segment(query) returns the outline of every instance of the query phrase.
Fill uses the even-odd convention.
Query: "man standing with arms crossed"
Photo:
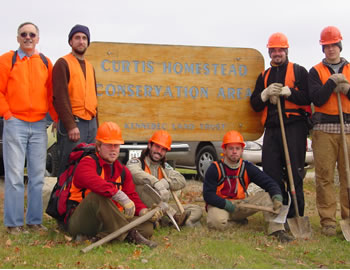
[[[90,43],[90,33],[88,27],[81,25],[75,25],[71,30],[68,37],[68,42],[72,49],[71,53],[57,60],[53,69],[53,82],[54,104],[56,110],[59,116],[58,133],[57,137],[58,143],[58,152],[60,162],[58,176],[63,172],[68,161],[69,155],[72,149],[81,142],[91,143],[95,142],[97,127],[97,94],[95,74],[93,67],[84,57],[86,51]]]
[[[25,160],[27,157],[28,189],[28,197],[26,219],[27,228],[33,231],[43,231],[47,230],[42,224],[42,191],[46,162],[46,150],[47,144],[46,121],[45,117],[48,111],[54,121],[57,121],[57,115],[52,104],[52,64],[50,60],[36,50],[36,46],[39,41],[39,28],[31,22],[25,22],[18,27],[17,40],[20,46],[18,50],[3,54],[0,58],[0,115],[4,117],[3,146],[5,178],[4,223],[9,234],[29,233],[24,228],[24,193],[25,189],[23,176]]]
[[[266,173],[278,183],[282,192],[284,205],[288,203],[288,192],[290,192],[290,187],[286,170],[286,165],[280,125],[277,106],[277,99],[280,99],[283,118],[287,140],[298,206],[300,216],[304,216],[304,197],[303,188],[304,168],[307,143],[308,127],[307,120],[310,109],[310,102],[308,94],[308,74],[305,68],[296,64],[289,62],[288,55],[288,50],[289,46],[287,37],[281,33],[275,33],[270,36],[267,46],[271,60],[271,67],[258,76],[255,89],[251,97],[251,104],[254,110],[258,112],[262,111],[262,123],[265,128],[262,153],[262,164],[264,172]],[[288,218],[292,218],[296,216],[294,205],[292,203],[288,214]]]
[[[320,221],[322,228],[322,233],[327,236],[336,236],[336,210],[337,206],[335,194],[334,179],[334,171],[336,162],[339,174],[340,191],[341,218],[345,219],[349,217],[349,201],[347,193],[347,187],[346,170],[344,152],[342,146],[342,141],[337,97],[337,93],[340,93],[342,107],[345,125],[345,129],[348,151],[350,154],[350,123],[350,97],[349,93],[350,83],[350,65],[346,59],[339,56],[342,49],[342,37],[339,29],[333,26],[328,26],[322,30],[320,40],[325,57],[321,62],[310,69],[309,82],[309,89],[310,97],[314,105],[315,111],[312,118],[314,123],[312,141],[315,164],[316,184],[316,203],[320,217]]]

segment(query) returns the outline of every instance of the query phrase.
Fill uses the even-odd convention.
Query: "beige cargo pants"
[[[240,208],[232,213],[229,212],[223,209],[208,205],[207,224],[209,228],[219,230],[226,230],[231,225],[229,221],[240,221],[260,211],[258,210],[246,209]],[[244,199],[246,203],[252,204],[269,207],[274,207],[270,195],[266,192],[262,191],[255,194]],[[284,230],[284,224],[270,221],[273,217],[273,214],[268,213],[264,211],[264,217],[268,224],[268,235],[276,231]]]

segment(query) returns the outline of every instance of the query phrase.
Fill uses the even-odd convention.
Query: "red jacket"
[[[104,178],[98,175],[95,160],[91,158],[83,158],[79,163],[75,172],[73,182],[76,187],[83,189],[83,188],[88,189],[97,194],[110,198],[114,195],[117,191],[116,185],[108,181],[114,179],[121,174],[123,168],[121,164],[118,160],[114,162],[114,176],[112,179],[110,164],[107,163],[98,155],[100,165],[104,171]],[[125,178],[124,183],[122,186],[122,191],[134,202],[136,210],[134,215],[138,215],[140,210],[147,207],[143,203],[136,192],[131,173],[125,166]],[[113,201],[116,205],[118,204]]]

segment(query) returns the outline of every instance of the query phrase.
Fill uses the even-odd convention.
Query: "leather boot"
[[[184,226],[191,213],[191,211],[189,210],[184,210],[186,211],[182,214],[175,214],[174,217],[175,220],[179,227],[180,226]]]
[[[134,243],[135,244],[139,244],[146,245],[151,248],[153,248],[157,247],[158,244],[157,243],[147,239],[140,234],[136,229],[132,229],[128,234],[126,239],[130,242]]]

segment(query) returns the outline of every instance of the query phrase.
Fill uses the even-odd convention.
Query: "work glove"
[[[334,81],[334,83],[338,85],[340,83],[344,83],[342,82],[348,83],[348,82],[345,76],[343,75],[345,74],[339,73],[335,73],[337,74],[333,74],[328,78]]]
[[[277,212],[280,212],[281,209],[283,204],[283,200],[282,195],[277,194],[272,197],[273,206],[273,210]]]
[[[291,95],[291,91],[289,87],[287,86],[282,87],[282,91],[281,89],[280,96],[282,96],[289,97]]]
[[[120,204],[124,209],[124,214],[127,219],[131,219],[134,216],[135,212],[135,205],[133,201],[129,199],[129,198],[123,191],[119,190],[116,194],[112,196],[112,200],[113,200]]]
[[[169,184],[166,179],[162,178],[154,184],[154,187],[159,194],[161,198],[162,201],[167,202],[169,201],[170,195],[169,188]]]
[[[270,103],[276,105],[277,103],[277,99],[280,97],[276,96],[271,96],[269,99]]]
[[[343,83],[338,84],[334,90],[334,92],[339,93],[343,93],[341,94],[347,95],[349,91],[350,87],[350,84],[348,83],[343,82]]]
[[[229,200],[225,200],[225,205],[224,209],[229,212],[232,213],[233,213],[239,209],[239,203],[241,202],[237,201],[233,202]]]
[[[161,209],[160,209],[154,213],[154,215],[148,220],[151,221],[153,223],[154,223],[161,219],[160,218],[164,215]],[[157,205],[153,205],[152,208],[145,208],[141,209],[139,215],[142,216],[154,209],[154,208],[158,206]]]
[[[283,85],[279,83],[272,83],[266,88],[262,91],[261,96],[262,101],[265,102],[272,96],[278,96],[280,93],[282,89]]]

